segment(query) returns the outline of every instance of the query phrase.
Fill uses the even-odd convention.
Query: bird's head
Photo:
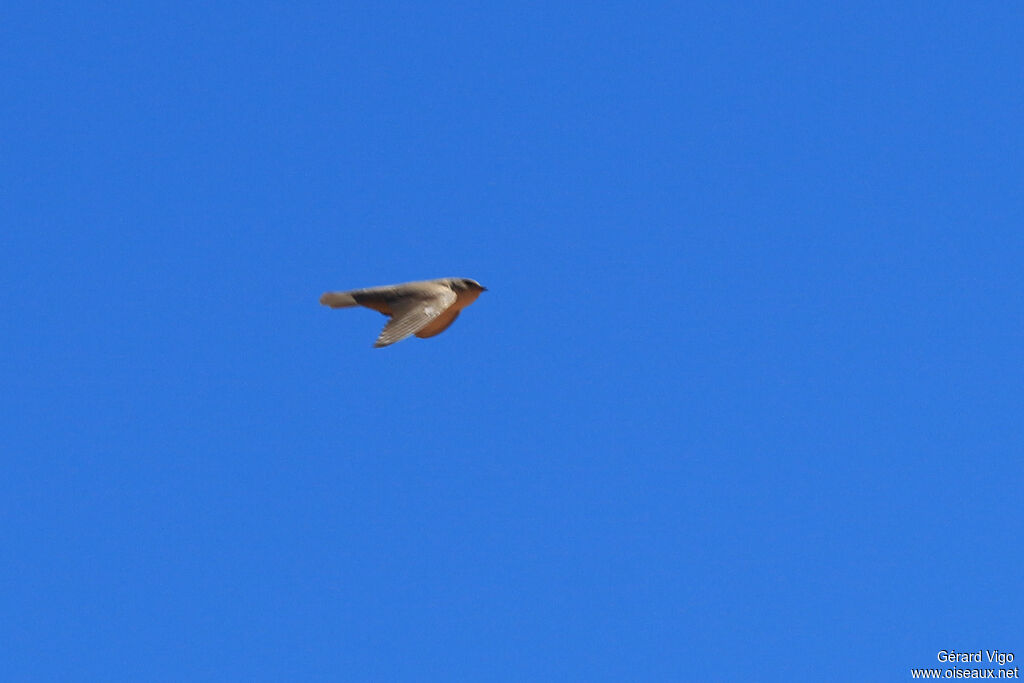
[[[453,278],[451,281],[452,288],[457,291],[465,291],[478,293],[480,292],[487,291],[487,289],[474,280],[467,278]]]

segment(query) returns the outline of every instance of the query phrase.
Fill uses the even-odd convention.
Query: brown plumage
[[[441,333],[451,325],[463,309],[472,303],[486,289],[474,280],[466,278],[445,278],[361,289],[324,293],[320,299],[320,304],[334,308],[361,306],[369,308],[391,317],[373,346],[382,347],[400,341],[413,334],[422,338],[434,336]]]

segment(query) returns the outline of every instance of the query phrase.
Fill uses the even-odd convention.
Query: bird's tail
[[[334,308],[339,308],[350,307],[358,305],[356,301],[350,292],[325,292],[320,298],[320,304]]]

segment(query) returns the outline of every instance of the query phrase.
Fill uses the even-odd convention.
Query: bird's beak
[[[481,286],[481,290],[482,292],[484,291],[488,291],[486,287]]]

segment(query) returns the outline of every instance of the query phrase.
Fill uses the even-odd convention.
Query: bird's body
[[[473,302],[485,288],[475,281],[467,278],[444,278],[361,289],[324,293],[320,299],[320,304],[335,308],[361,306],[369,308],[391,317],[375,343],[376,347],[387,346],[414,334],[422,339],[439,334],[452,324],[462,310]]]

